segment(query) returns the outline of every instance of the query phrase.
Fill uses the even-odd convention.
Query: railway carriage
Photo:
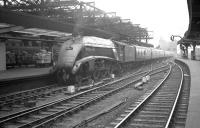
[[[150,56],[151,50],[148,48],[139,46],[135,46],[136,48],[136,61],[143,61],[147,60],[151,58],[151,54]]]
[[[152,59],[162,58],[165,57],[164,52],[163,50],[157,49],[152,48]]]
[[[112,74],[119,74],[122,72],[141,64],[141,63],[155,59],[171,56],[170,54],[161,50],[126,44],[122,42],[112,41],[112,40],[89,36],[83,37],[78,37],[70,39],[63,43],[60,49],[57,63],[54,68],[54,72],[59,83],[62,84],[74,84],[78,86],[82,85],[84,82],[93,81],[97,81],[103,78],[108,77]]]

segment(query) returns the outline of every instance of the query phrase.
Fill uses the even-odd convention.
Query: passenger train
[[[98,81],[99,79],[108,77],[112,74],[118,74],[137,66],[143,63],[154,60],[168,58],[174,55],[170,52],[157,49],[144,47],[140,46],[131,45],[123,43],[124,42],[113,41],[109,39],[104,39],[96,37],[90,36],[86,36],[82,37],[77,37],[70,39],[63,43],[60,49],[57,62],[54,68],[54,74],[56,75],[57,81],[61,84],[73,84],[79,86],[85,81]]]

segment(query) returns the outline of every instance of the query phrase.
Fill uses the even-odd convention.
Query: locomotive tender
[[[79,87],[84,81],[97,81],[102,78],[108,77],[112,74],[118,74],[129,69],[141,64],[147,61],[150,61],[161,58],[171,57],[173,53],[165,51],[152,48],[142,47],[141,46],[129,45],[124,43],[96,37],[90,36],[86,36],[82,37],[76,37],[68,40],[62,45],[60,49],[57,63],[54,68],[54,72],[56,75],[57,81],[61,84],[74,84]]]

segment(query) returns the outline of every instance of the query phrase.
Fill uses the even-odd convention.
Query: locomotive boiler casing
[[[55,68],[57,73],[57,77],[63,81],[73,81],[77,78],[75,78],[81,69],[82,66],[82,70],[85,70],[85,67],[88,67],[88,71],[87,73],[92,71],[93,69],[94,71],[94,61],[98,59],[101,60],[119,60],[116,49],[115,48],[114,43],[110,40],[100,38],[96,37],[86,36],[85,37],[81,37],[73,38],[67,41],[61,46],[58,58],[58,61]]]

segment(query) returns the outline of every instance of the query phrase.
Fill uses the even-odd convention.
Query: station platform
[[[187,64],[189,67],[191,75],[191,80],[190,97],[188,109],[187,118],[185,128],[196,128],[200,127],[200,83],[200,61],[187,59],[177,59]]]
[[[44,68],[26,67],[28,68],[23,67],[25,68],[19,68],[11,69],[3,71],[0,71],[0,95],[17,92],[19,91],[23,91],[40,87],[48,85],[52,83],[54,83],[54,79],[52,75],[50,73],[51,67],[45,68]]]
[[[3,71],[0,71],[0,81],[6,81],[18,79],[24,78],[28,78],[33,77],[45,75],[49,74],[50,72],[51,67],[47,67],[45,68],[23,68],[11,69]]]

